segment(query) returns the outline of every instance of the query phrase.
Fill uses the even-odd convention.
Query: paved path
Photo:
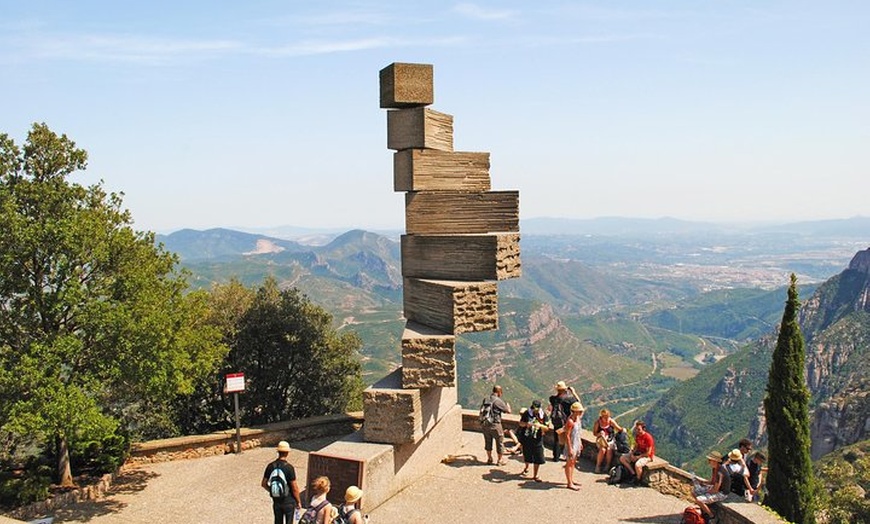
[[[574,522],[591,521],[597,524],[624,523],[677,524],[686,502],[646,488],[607,486],[603,475],[591,474],[591,464],[582,463],[584,470],[575,474],[582,486],[580,492],[571,492],[564,487],[564,475],[560,465],[550,462],[541,466],[541,484],[521,478],[522,462],[514,457],[502,468],[485,465],[481,434],[467,432],[463,434],[463,446],[453,463],[441,465],[371,513],[371,524],[442,524],[446,522],[475,522],[483,524],[510,522]],[[240,454],[156,464],[128,471],[118,480],[109,497],[97,502],[81,503],[56,514],[56,523],[124,524],[225,523],[229,524],[270,523],[272,519],[270,499],[259,484],[266,463],[276,455],[272,449],[255,449]],[[295,443],[290,459],[304,480],[307,451],[321,449],[330,439]]]

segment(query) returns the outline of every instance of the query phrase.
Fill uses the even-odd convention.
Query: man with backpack
[[[489,397],[484,399],[481,405],[479,417],[485,441],[485,449],[488,457],[487,464],[493,464],[493,441],[495,444],[498,460],[497,465],[503,465],[507,464],[504,458],[504,434],[501,417],[503,413],[511,413],[511,409],[509,404],[502,400],[503,391],[501,386],[495,385],[492,389],[492,393]]]
[[[556,394],[549,397],[550,409],[550,416],[555,432],[553,448],[553,461],[557,461],[561,458],[564,448],[564,443],[560,443],[560,429],[564,426],[567,419],[571,413],[571,405],[580,400],[573,387],[567,386],[564,381],[558,381],[555,386]]]
[[[273,502],[274,524],[294,524],[294,512],[296,508],[301,508],[300,492],[297,483],[295,469],[287,460],[291,448],[287,441],[280,441],[276,448],[278,455],[277,459],[266,466],[261,484],[261,486],[269,492]]]

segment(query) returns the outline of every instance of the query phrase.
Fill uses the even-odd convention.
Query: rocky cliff
[[[870,325],[870,248],[856,254],[845,271],[829,280],[802,306],[800,320],[806,342],[807,364],[807,382],[815,405],[811,423],[812,457],[816,459],[833,450],[870,437]]]

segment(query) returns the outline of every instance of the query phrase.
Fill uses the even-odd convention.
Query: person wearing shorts
[[[632,482],[639,483],[642,478],[642,468],[653,460],[655,451],[654,439],[650,433],[646,431],[645,423],[641,420],[637,420],[634,425],[633,429],[635,440],[635,446],[631,452],[620,457],[620,461],[627,470],[635,473]]]

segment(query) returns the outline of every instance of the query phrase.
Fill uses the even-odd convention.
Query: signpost
[[[225,393],[233,393],[234,398],[236,433],[236,453],[242,453],[241,444],[240,419],[238,393],[245,391],[245,382],[243,373],[231,373],[226,375]]]

